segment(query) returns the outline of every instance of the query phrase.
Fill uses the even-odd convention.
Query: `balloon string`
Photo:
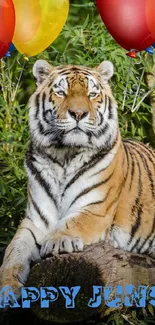
[[[143,97],[139,102],[134,109],[134,111],[136,111],[144,100],[152,91],[155,87],[155,82],[152,87],[147,91]]]
[[[146,66],[149,58],[149,54],[148,53],[144,64],[144,65],[140,79],[139,84],[137,88],[137,89],[134,100],[131,110],[132,113],[135,112],[135,111],[137,107],[137,105],[135,108],[135,104],[136,104],[140,89],[141,85],[144,75]]]
[[[125,102],[126,100],[128,87],[131,74],[132,70],[133,59],[130,57],[130,66],[129,67],[127,80],[126,87],[124,93],[124,97],[122,106],[122,110],[124,110]]]
[[[12,83],[11,78],[11,74],[10,65],[10,61],[8,58],[7,63],[7,67],[6,71],[8,76],[8,80],[9,88],[10,96],[9,96],[11,100],[12,96],[12,85],[11,81]]]
[[[14,101],[17,93],[20,82],[23,74],[24,69],[26,62],[25,60],[21,70],[17,84],[13,95],[12,98],[12,103]]]
[[[12,102],[13,92],[12,79],[11,74],[11,70],[14,66],[16,62],[17,58],[16,60],[16,57],[15,57],[11,65],[10,63],[10,59],[7,59],[7,66],[6,70],[8,77],[9,84],[10,98]]]

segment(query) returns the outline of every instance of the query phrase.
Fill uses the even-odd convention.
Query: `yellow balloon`
[[[16,23],[14,35],[13,39],[13,43],[19,52],[27,56],[32,56],[37,54],[41,52],[47,48],[58,36],[62,29],[66,21],[68,16],[69,6],[69,0],[13,0],[14,5],[15,9],[16,19]]]

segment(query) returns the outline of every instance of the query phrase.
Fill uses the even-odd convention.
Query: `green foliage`
[[[155,324],[154,310],[152,306],[150,304],[146,309],[142,308],[129,308],[119,309],[113,313],[112,310],[109,316],[105,318],[105,321],[96,324],[94,321],[94,323],[97,325],[142,325],[151,325]]]
[[[25,150],[27,145],[28,135],[28,115],[24,105],[18,102],[18,97],[22,91],[20,87],[17,89],[16,77],[19,78],[22,69],[17,63],[13,72],[6,63],[1,62],[0,69],[2,81],[1,83],[0,106],[0,200],[1,204],[0,211],[0,251],[4,245],[5,247],[12,237],[20,219],[24,216],[24,212],[26,205],[26,185],[25,172],[23,168],[23,159]]]
[[[115,69],[115,73],[111,83],[114,95],[118,103],[119,122],[121,131],[123,137],[134,138],[154,145],[154,140],[152,128],[152,119],[151,108],[147,99],[135,113],[131,113],[131,108],[135,94],[135,90],[138,84],[146,56],[145,52],[141,55],[143,60],[138,59],[133,62],[133,68],[129,84],[129,89],[130,95],[127,96],[126,105],[122,109],[122,105],[130,63],[130,59],[125,55],[126,51],[121,48],[112,38],[104,26],[96,10],[95,1],[87,2],[86,0],[78,1],[71,0],[70,12],[67,23],[59,37],[47,50],[35,57],[30,58],[29,61],[24,61],[21,55],[14,52],[11,59],[5,59],[0,62],[0,165],[0,240],[0,250],[8,244],[25,212],[26,204],[26,187],[27,181],[24,166],[24,155],[28,142],[28,100],[35,88],[35,83],[32,74],[32,67],[35,61],[40,58],[46,59],[54,65],[65,64],[77,64],[95,67],[104,60],[109,60],[113,62]],[[109,316],[106,323],[102,322],[101,325],[108,324],[117,325],[136,324],[134,325],[154,324],[154,310],[149,307],[147,318],[142,313],[140,317],[135,311],[130,314],[126,313],[116,312]],[[143,93],[148,89],[143,79],[141,88]],[[147,71],[151,68],[147,63]],[[18,79],[23,71],[21,80]]]

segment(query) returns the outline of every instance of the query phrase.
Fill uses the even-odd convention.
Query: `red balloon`
[[[134,49],[140,51],[145,49],[155,43],[155,35],[153,35],[148,26],[146,16],[146,0],[96,0],[98,9],[102,19],[105,25],[110,33],[117,42],[124,48],[128,50]],[[155,16],[155,5],[154,7],[154,18]]]
[[[13,37],[15,25],[15,15],[14,6],[12,0],[0,0],[0,58],[2,58],[4,56],[8,49],[11,43]]]

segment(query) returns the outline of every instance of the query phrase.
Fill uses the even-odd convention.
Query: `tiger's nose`
[[[78,121],[82,119],[88,115],[88,112],[84,112],[84,111],[80,109],[75,111],[76,110],[70,110],[72,109],[68,110],[68,112],[71,116],[73,118]]]

